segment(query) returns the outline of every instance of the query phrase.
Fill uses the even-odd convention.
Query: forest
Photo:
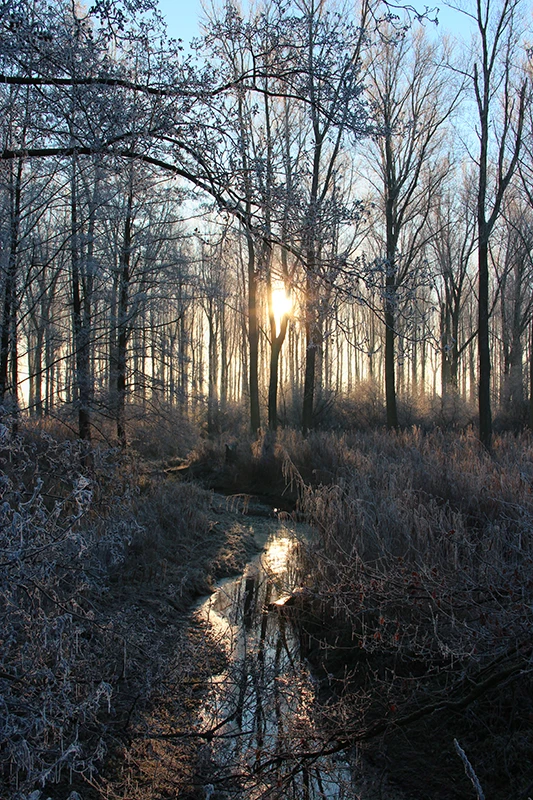
[[[242,7],[234,0],[206,8],[201,35],[190,44],[170,37],[155,0],[0,0],[0,795],[8,800],[129,800],[264,798],[384,800],[527,799],[532,794],[533,426],[533,20],[527,0],[468,0],[452,5],[458,33],[442,32],[438,8],[373,0],[265,0]],[[243,629],[257,628],[256,663],[234,661],[233,643],[198,612],[198,598],[217,593],[220,580],[242,574]],[[286,581],[272,572],[260,582],[252,566],[273,523],[291,531]],[[240,740],[249,724],[255,741],[222,760],[220,746]],[[227,694],[206,712],[216,678]],[[271,647],[277,672],[269,678],[264,653]]]

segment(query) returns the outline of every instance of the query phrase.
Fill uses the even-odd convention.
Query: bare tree
[[[491,388],[490,384],[491,362],[489,331],[489,250],[492,233],[500,215],[505,194],[517,167],[521,147],[526,97],[526,80],[518,77],[515,66],[520,52],[520,37],[519,0],[478,0],[474,12],[464,12],[474,21],[477,28],[477,43],[470,75],[478,114],[477,136],[479,144],[479,155],[476,159],[477,171],[478,297],[479,404],[479,432],[482,443],[490,450],[492,439]]]
[[[521,187],[530,210],[533,209],[533,149],[532,144],[533,122],[533,90],[531,80],[530,80],[526,97],[526,103],[524,119],[525,133],[523,137],[522,145],[519,162],[519,171]],[[529,365],[530,373],[529,400],[529,427],[533,430],[533,321],[532,323],[530,337],[530,361]],[[531,78],[531,67],[528,74]]]
[[[428,232],[427,221],[438,199],[438,190],[446,176],[449,165],[442,151],[445,126],[457,103],[460,89],[455,87],[444,67],[448,54],[445,47],[429,42],[422,29],[398,37],[395,29],[389,28],[374,51],[370,68],[371,81],[369,91],[378,131],[375,150],[379,158],[369,163],[377,179],[375,186],[379,196],[384,225],[383,245],[385,348],[385,384],[388,428],[398,427],[395,376],[395,345],[401,288],[408,280],[413,283],[413,269],[427,243]]]
[[[470,263],[475,247],[475,218],[473,205],[474,200],[470,175],[465,176],[461,193],[457,192],[456,185],[457,175],[453,175],[453,188],[448,188],[441,194],[439,203],[433,210],[429,223],[432,234],[430,244],[435,260],[437,290],[440,310],[441,376],[441,389],[443,397],[450,389],[456,393],[459,388],[459,363],[461,355],[469,344],[469,337],[461,336],[461,322],[466,300],[472,290],[470,271]]]
[[[533,305],[532,283],[533,251],[533,221],[530,209],[522,203],[520,197],[513,197],[509,195],[504,203],[503,222],[501,226],[500,247],[495,247],[496,254],[501,256],[500,264],[495,258],[498,282],[501,317],[501,337],[503,361],[503,370],[500,401],[504,411],[520,415],[524,399],[524,336],[531,324]]]

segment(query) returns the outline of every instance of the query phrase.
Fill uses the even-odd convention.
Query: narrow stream
[[[227,666],[222,673],[213,676],[201,710],[201,722],[205,729],[218,729],[211,743],[213,785],[205,787],[206,797],[271,798],[290,798],[306,800],[340,800],[356,797],[348,763],[341,758],[333,761],[323,757],[298,758],[298,754],[315,753],[320,749],[320,738],[316,731],[314,717],[316,685],[312,675],[299,654],[299,646],[290,619],[291,593],[299,589],[298,544],[308,533],[304,526],[276,523],[260,555],[248,564],[243,576],[223,581],[213,595],[203,602],[199,610],[227,651]]]

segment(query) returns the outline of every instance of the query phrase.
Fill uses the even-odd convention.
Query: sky
[[[201,0],[159,0],[159,7],[167,23],[169,35],[174,38],[181,38],[186,45],[196,36],[200,34],[199,21],[203,14],[201,4]]]
[[[181,38],[186,45],[200,33],[200,19],[204,18],[204,13],[202,7],[202,0],[158,0],[160,9],[167,22],[169,36],[176,38]],[[464,16],[440,4],[438,32],[447,31],[454,35],[460,35],[464,33],[468,24]],[[429,0],[422,2],[412,2],[417,7],[424,8],[425,4],[432,6]],[[215,5],[222,5],[222,0],[215,0]],[[207,0],[207,8],[210,4],[210,0]],[[427,28],[432,27],[427,22]]]

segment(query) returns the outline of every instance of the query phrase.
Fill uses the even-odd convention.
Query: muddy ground
[[[272,509],[244,495],[226,497],[192,486],[184,488],[185,493],[192,492],[203,524],[191,528],[189,536],[179,532],[184,517],[176,518],[176,538],[172,536],[172,513],[185,513],[169,504],[162,509],[166,520],[160,527],[170,526],[168,534],[148,551],[146,539],[134,540],[128,557],[119,574],[115,575],[106,605],[112,605],[122,629],[128,631],[124,672],[115,679],[114,715],[108,722],[108,753],[101,774],[94,777],[92,789],[78,788],[83,800],[123,798],[130,800],[162,800],[166,798],[205,798],[203,774],[208,775],[210,769],[207,743],[196,735],[198,702],[209,677],[221,671],[224,657],[223,643],[215,641],[202,622],[194,614],[194,606],[215,587],[216,580],[241,572],[246,564],[262,547],[269,534],[278,524],[277,515]],[[171,478],[168,484],[173,496],[172,484],[177,479]]]

